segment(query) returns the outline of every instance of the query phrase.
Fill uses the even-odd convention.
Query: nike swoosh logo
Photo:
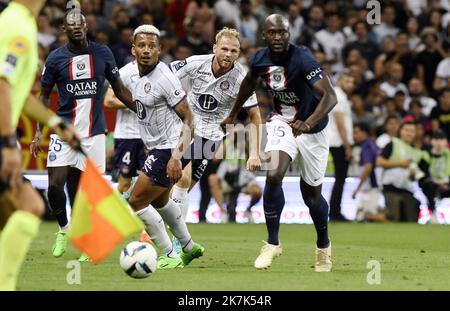
[[[76,77],[79,77],[85,74],[86,74],[86,72],[82,72],[80,73],[76,73]]]

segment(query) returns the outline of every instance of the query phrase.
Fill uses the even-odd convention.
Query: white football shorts
[[[60,139],[58,135],[54,134],[51,134],[47,160],[47,167],[54,167],[69,166],[77,168],[84,171],[86,159],[84,155],[74,150],[66,143]],[[82,148],[85,152],[96,164],[101,173],[105,173],[105,162],[106,154],[105,143],[106,137],[103,133],[95,136],[80,139]]]
[[[283,121],[276,118],[267,123],[267,143],[265,148],[265,152],[280,150],[286,152],[291,158],[293,162],[299,154],[300,158],[300,176],[308,185],[315,186],[322,184],[327,165],[329,150],[329,140],[327,131],[327,127],[318,133],[310,134],[303,134],[294,138],[290,125]]]

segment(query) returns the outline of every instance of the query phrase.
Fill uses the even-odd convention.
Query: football
[[[134,241],[126,245],[122,251],[120,255],[120,265],[126,274],[134,278],[145,278],[156,271],[157,265],[157,253],[152,244]]]

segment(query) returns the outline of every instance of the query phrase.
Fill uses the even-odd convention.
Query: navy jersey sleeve
[[[301,71],[303,72],[305,80],[309,85],[312,89],[312,87],[318,80],[320,80],[325,77],[325,73],[322,68],[320,63],[316,60],[310,51],[306,48],[304,48],[304,52],[302,56],[301,57]]]
[[[103,58],[105,62],[105,75],[106,79],[110,82],[111,85],[114,81],[120,79],[120,75],[118,67],[117,67],[115,59],[111,51],[108,47],[104,46],[103,53]]]
[[[254,73],[255,67],[257,60],[260,56],[259,55],[260,51],[254,53],[250,58],[248,62],[249,70],[253,76]]]
[[[46,87],[53,88],[57,80],[57,64],[55,60],[54,53],[51,53],[48,57],[45,63],[41,78],[41,85]]]

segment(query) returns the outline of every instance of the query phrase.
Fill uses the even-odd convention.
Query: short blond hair
[[[236,29],[232,28],[225,27],[217,33],[215,39],[215,44],[217,44],[222,37],[236,38],[239,42],[240,45],[241,41],[241,40],[239,32]]]
[[[151,34],[156,35],[159,39],[160,35],[160,31],[154,26],[145,24],[146,25],[141,25],[134,30],[133,37],[133,41],[134,41],[137,35],[140,34]]]

